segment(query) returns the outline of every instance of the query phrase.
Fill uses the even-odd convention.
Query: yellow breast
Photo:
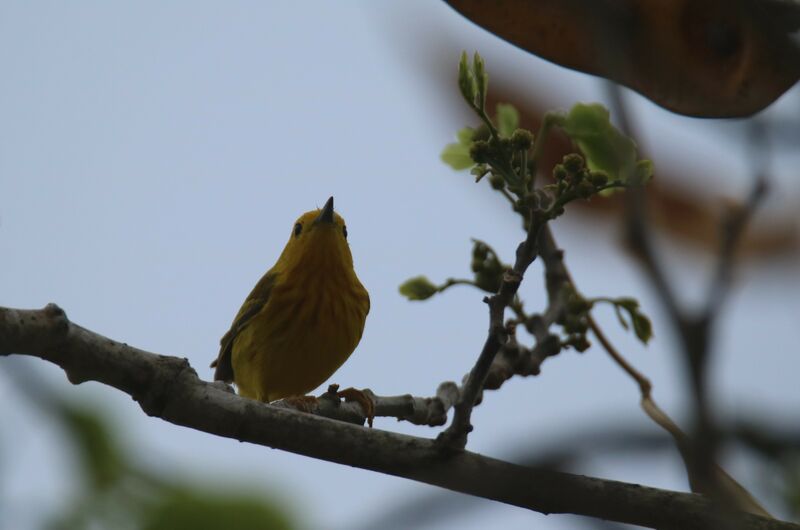
[[[326,381],[353,352],[361,338],[369,308],[369,299],[366,291],[354,274],[325,274],[315,270],[314,274],[294,274],[284,276],[273,288],[268,301],[263,308],[236,337],[232,350],[232,360],[235,379],[241,395],[264,401],[269,401],[308,393]]]

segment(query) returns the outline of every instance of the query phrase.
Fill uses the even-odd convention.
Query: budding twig
[[[453,421],[449,427],[441,433],[437,441],[445,447],[462,449],[465,447],[468,433],[473,429],[470,423],[471,414],[477,398],[485,383],[490,369],[497,354],[508,339],[503,320],[505,310],[511,303],[518,290],[526,271],[537,255],[536,244],[540,231],[545,226],[545,219],[531,222],[526,239],[518,246],[514,267],[505,273],[498,293],[484,299],[490,308],[490,322],[488,335],[478,359],[469,374],[459,401],[455,404]]]

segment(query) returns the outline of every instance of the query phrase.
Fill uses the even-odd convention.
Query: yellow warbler
[[[351,253],[346,239],[347,231],[343,218],[334,211],[332,196],[321,210],[308,211],[297,220],[285,248],[275,264],[258,282],[240,309],[229,331],[223,336],[218,357],[211,366],[216,368],[213,379],[236,383],[241,396],[267,401],[302,395],[314,389],[330,377],[353,352],[361,338],[370,304],[368,293],[356,276]]]

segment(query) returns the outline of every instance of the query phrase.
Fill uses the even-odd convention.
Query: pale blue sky
[[[0,304],[25,308],[58,302],[73,321],[108,336],[155,352],[185,356],[205,379],[220,337],[253,284],[277,257],[297,216],[335,195],[337,208],[346,219],[357,272],[371,294],[372,308],[360,347],[332,380],[346,386],[368,387],[381,394],[431,395],[442,380],[459,379],[470,368],[485,335],[487,315],[479,293],[459,288],[423,304],[410,304],[397,294],[397,284],[421,272],[435,280],[468,274],[470,237],[485,239],[509,259],[521,235],[516,220],[495,195],[439,163],[439,152],[463,123],[455,88],[443,94],[420,65],[434,54],[437,36],[486,56],[490,74],[494,64],[516,73],[555,106],[566,107],[576,100],[603,100],[598,80],[545,63],[495,39],[437,2],[138,2],[5,2],[0,8]],[[127,396],[93,383],[70,388],[59,369],[33,362],[59,390],[100,403],[115,417],[121,434],[142,462],[167,471],[280,492],[307,528],[345,528],[392,507],[398,501],[435,488],[198,433],[146,417]],[[714,371],[715,392],[726,414],[752,409],[765,416],[796,417],[800,399],[796,386],[799,291],[796,259],[761,268],[744,267],[725,315]],[[646,425],[635,387],[595,348],[583,355],[567,353],[547,362],[540,377],[510,382],[476,409],[470,449],[497,456],[512,448],[537,445],[580,426],[624,419]],[[610,311],[598,315],[615,341],[654,382],[658,401],[680,419],[686,402],[675,345],[639,270],[620,252],[615,224],[572,215],[554,225],[577,281],[587,295],[634,295],[654,318],[656,338],[646,350],[619,329]],[[29,529],[43,513],[69,502],[69,455],[58,448],[57,433],[14,393],[0,371],[0,417],[9,428],[0,432],[0,528]],[[656,163],[681,170],[701,163],[697,156],[712,150],[735,196],[747,184],[747,167],[735,135],[720,134],[718,124],[673,116],[633,96],[645,145]],[[686,489],[678,460],[596,462],[584,472],[668,488]],[[462,530],[503,523],[504,528],[572,529],[574,521],[486,502],[486,508],[457,523]],[[708,259],[667,243],[668,265],[690,295],[698,291]],[[798,203],[797,153],[776,160],[779,184],[775,208]],[[534,264],[524,291],[531,309],[542,305],[541,269]],[[378,418],[375,427],[433,437],[437,431]],[[741,479],[756,486],[752,472]]]

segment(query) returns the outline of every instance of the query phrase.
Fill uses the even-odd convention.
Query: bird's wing
[[[216,360],[211,363],[211,367],[215,368],[214,380],[221,380],[227,382],[232,382],[234,378],[232,363],[232,349],[233,343],[238,334],[249,322],[251,318],[259,312],[267,303],[278,274],[269,270],[259,281],[246,299],[233,322],[229,331],[225,333],[220,342],[220,351]]]

